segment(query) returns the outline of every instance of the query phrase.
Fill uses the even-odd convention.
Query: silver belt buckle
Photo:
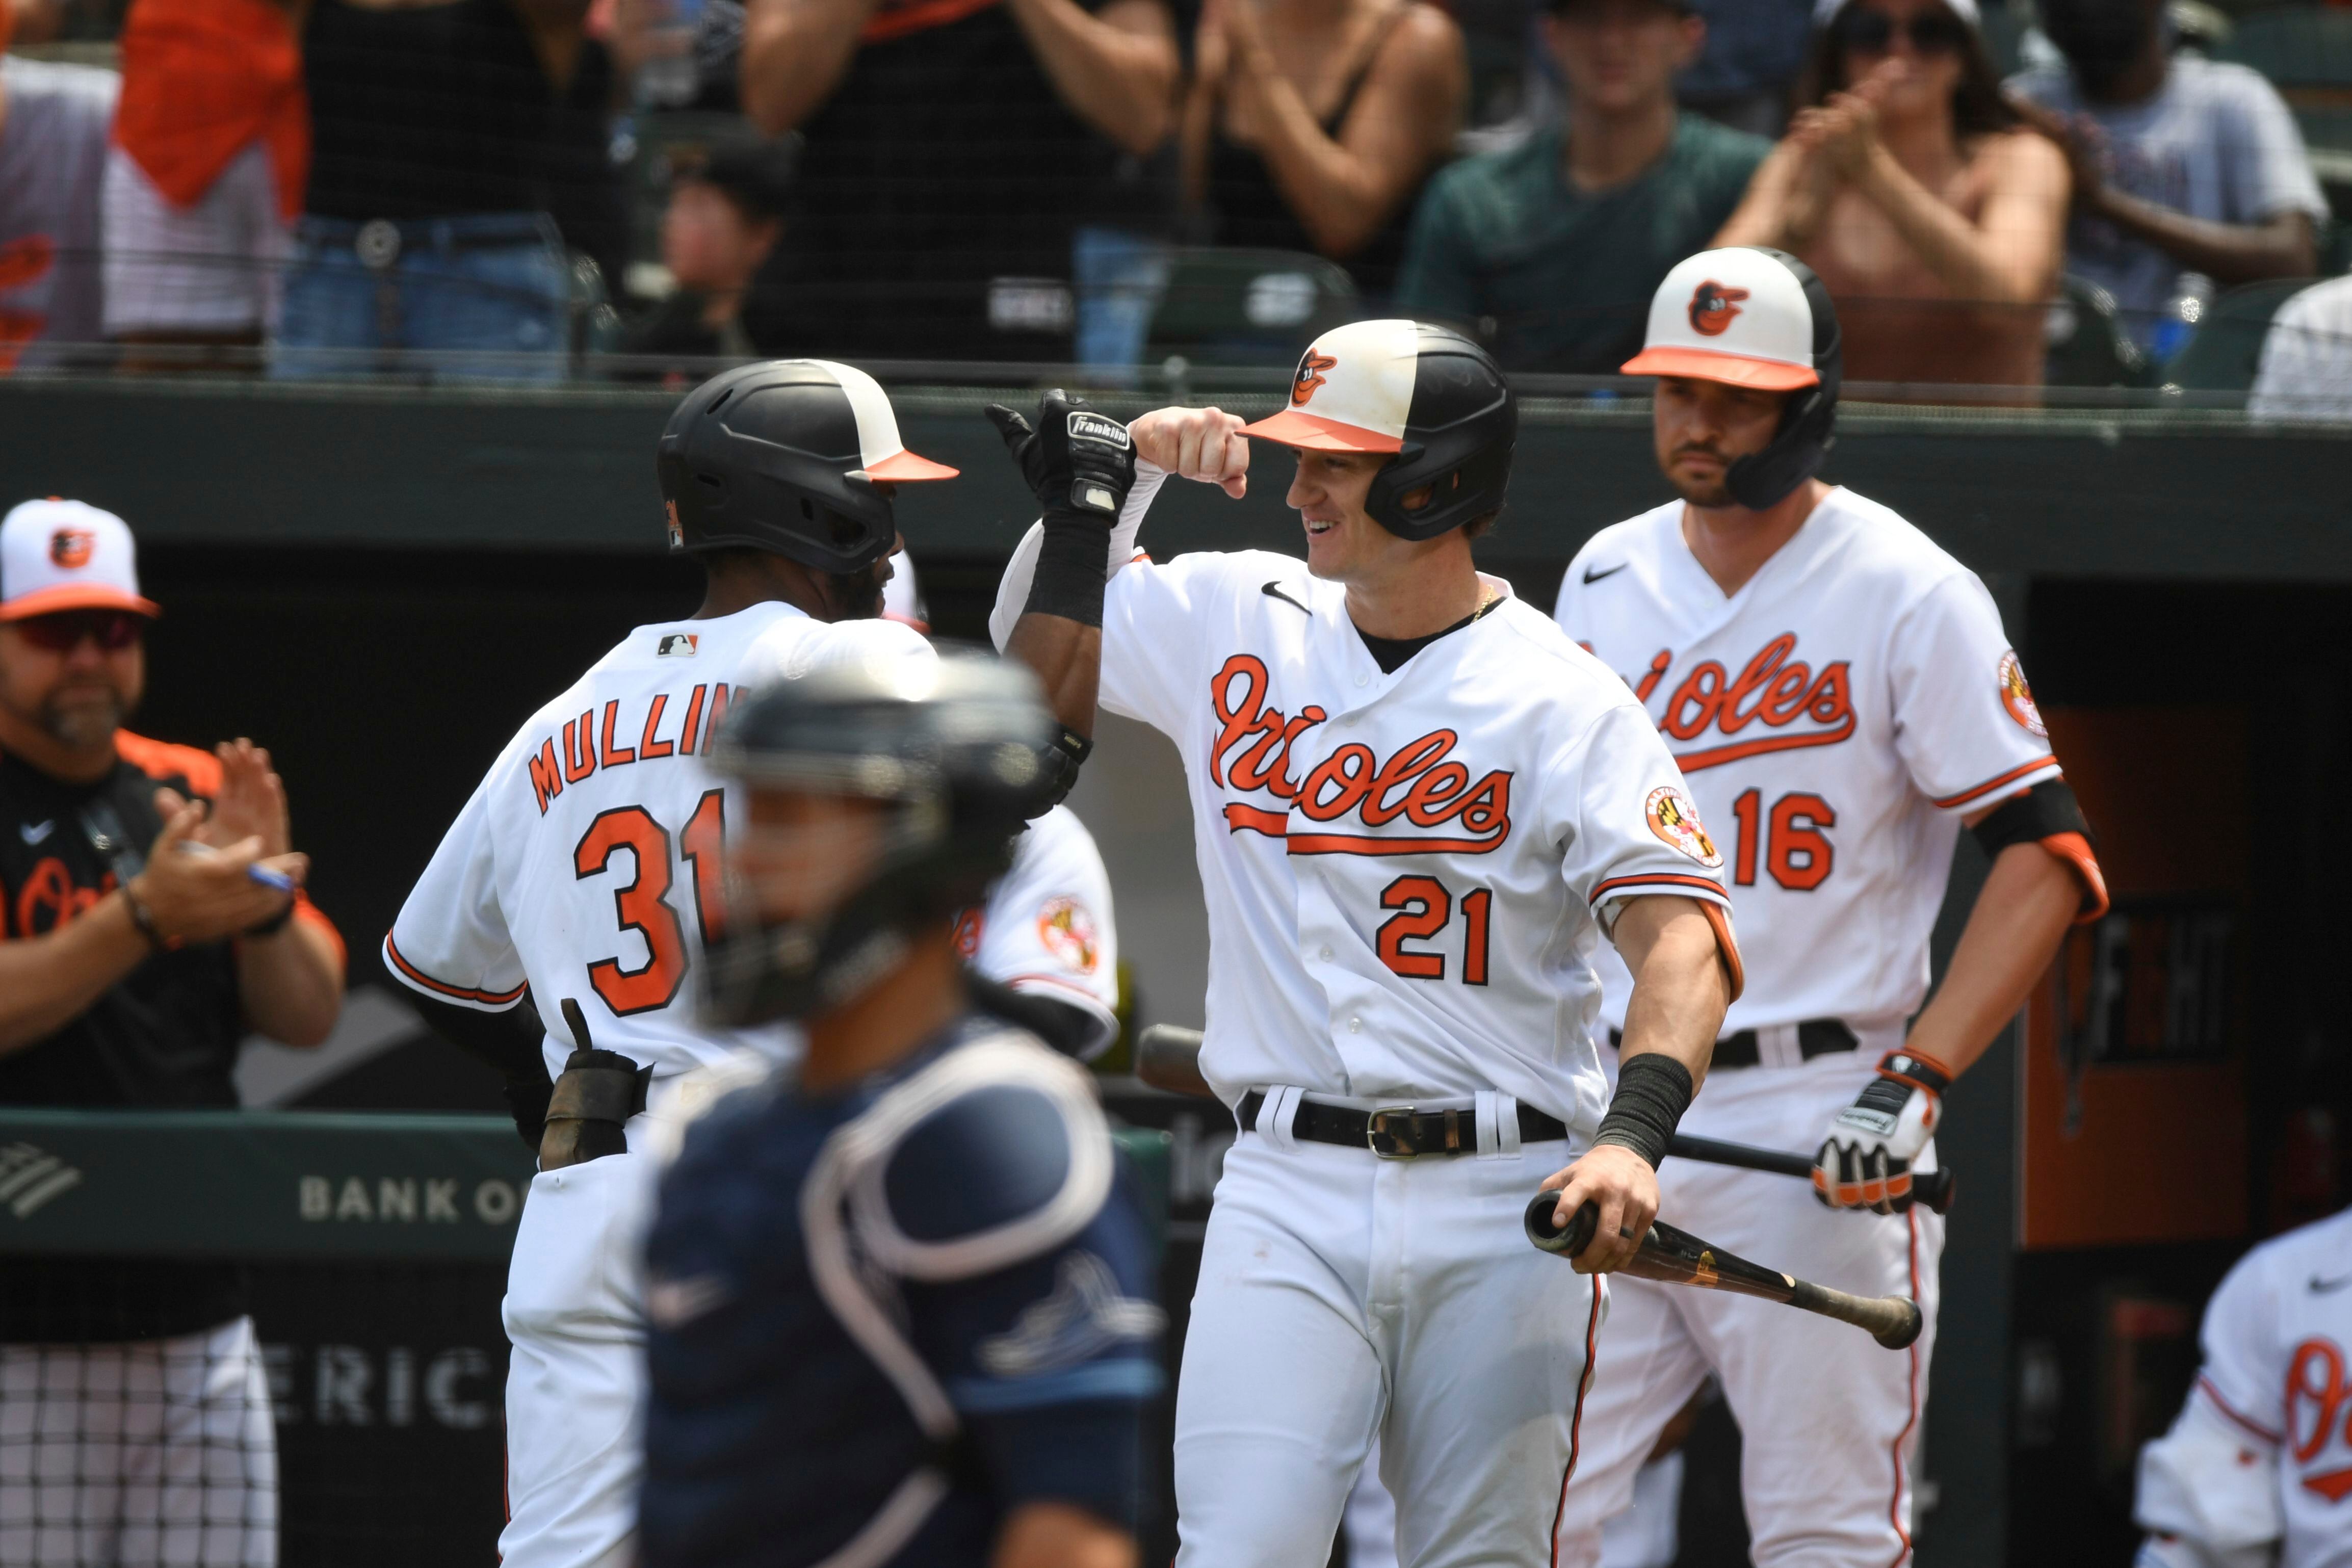
[[[1412,1159],[1423,1152],[1415,1141],[1412,1119],[1415,1114],[1415,1106],[1403,1105],[1380,1108],[1368,1114],[1367,1142],[1370,1151],[1381,1159]]]

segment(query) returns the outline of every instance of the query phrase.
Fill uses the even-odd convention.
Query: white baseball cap
[[[1624,374],[1693,377],[1774,391],[1789,391],[1817,384],[1815,311],[1805,279],[1777,253],[1756,247],[1736,247],[1701,252],[1675,266],[1654,295],[1643,352],[1622,367]]]
[[[1400,453],[1410,420],[1421,365],[1419,325],[1411,320],[1373,320],[1341,326],[1319,335],[1299,363],[1286,407],[1244,428],[1244,433],[1296,447],[1326,451]]]
[[[160,615],[160,606],[140,595],[132,534],[118,516],[77,500],[50,498],[19,503],[0,521],[0,621],[13,621],[58,612],[83,609],[120,609],[152,617]]]

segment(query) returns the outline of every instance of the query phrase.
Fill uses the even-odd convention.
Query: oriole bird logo
[[[78,529],[58,529],[52,534],[49,552],[53,563],[64,568],[74,569],[88,565],[94,552],[95,534],[91,531]]]
[[[1327,383],[1323,373],[1336,366],[1335,357],[1309,352],[1302,360],[1296,375],[1290,401],[1295,407],[1308,403],[1316,390]]]
[[[1692,326],[1700,334],[1712,337],[1722,334],[1740,311],[1737,302],[1749,298],[1749,291],[1744,289],[1729,288],[1710,279],[1699,284],[1692,297],[1687,313]]]

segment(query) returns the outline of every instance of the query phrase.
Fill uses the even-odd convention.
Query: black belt
[[[1426,1155],[1474,1153],[1477,1151],[1476,1112],[1471,1108],[1423,1110],[1405,1105],[1362,1110],[1301,1099],[1290,1128],[1294,1138],[1370,1151],[1384,1158],[1411,1158]],[[1563,1140],[1568,1134],[1563,1121],[1522,1103],[1517,1107],[1517,1119],[1522,1143]],[[1255,1089],[1245,1093],[1238,1107],[1242,1130],[1254,1131],[1266,1096]]]
[[[1804,1020],[1797,1025],[1799,1051],[1805,1061],[1825,1055],[1853,1052],[1859,1048],[1859,1037],[1840,1019]],[[1759,1067],[1761,1061],[1758,1032],[1748,1028],[1719,1038],[1715,1045],[1709,1069]],[[1610,1038],[1612,1048],[1622,1045],[1622,1032],[1612,1029]]]

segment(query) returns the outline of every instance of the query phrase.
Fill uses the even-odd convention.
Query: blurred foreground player
[[[1927,1331],[1906,1355],[1862,1354],[1830,1321],[1638,1280],[1619,1281],[1588,1409],[1584,1461],[1559,1524],[1559,1563],[1588,1565],[1662,1430],[1712,1373],[1743,1427],[1742,1484],[1757,1564],[1885,1568],[1908,1559],[1912,1466],[1936,1324],[1941,1217],[1911,1205],[1912,1168],[1930,1168],[1941,1096],[2015,1016],[2071,921],[2100,913],[2106,900],[2084,824],[1989,593],[1974,574],[1890,510],[1814,479],[1832,436],[1841,373],[1839,327],[1825,289],[1803,263],[1775,249],[1728,247],[1686,258],[1654,296],[1644,350],[1623,369],[1655,378],[1655,456],[1680,499],[1598,532],[1570,564],[1555,612],[1560,627],[1618,670],[1656,719],[1703,814],[1723,838],[1751,980],[1715,1044],[1707,1091],[1684,1124],[1695,1136],[1816,1152],[1817,1205],[1776,1178],[1680,1160],[1659,1172],[1663,1201],[1674,1222],[1734,1251],[1846,1291],[1911,1296],[1927,1315]],[[1927,1006],[1928,942],[1964,824],[1993,864],[1937,994]],[[1635,976],[1604,955],[1604,1015],[1613,1037],[1640,1001]]]
[[[654,1176],[643,1142],[680,1074],[748,1046],[782,1056],[788,1039],[714,1037],[697,1025],[689,981],[720,918],[723,845],[743,805],[701,762],[734,692],[779,672],[849,658],[928,665],[933,655],[920,636],[878,617],[887,556],[897,542],[892,487],[955,474],[903,449],[887,397],[863,372],[824,361],[778,361],[730,370],[688,395],[660,440],[658,464],[673,550],[694,553],[709,574],[705,600],[695,616],[638,627],[517,732],[445,838],[384,942],[385,967],[416,992],[436,1029],[499,1066],[541,1168],[519,1226],[502,1316],[513,1350],[507,1395],[509,1521],[499,1545],[506,1568],[616,1568],[630,1562],[640,1463],[642,1307],[636,1258]]]
[[[285,792],[265,752],[242,741],[210,752],[145,740],[123,730],[145,687],[145,631],[158,606],[140,595],[131,531],[118,517],[72,500],[20,504],[0,524],[0,884],[9,896],[0,940],[0,1105],[173,1110],[236,1108],[235,1063],[248,1030],[301,1047],[325,1041],[340,1014],[344,957],[341,937],[297,890],[309,859],[291,849]],[[277,1465],[270,1395],[239,1266],[200,1261],[11,1258],[0,1269],[0,1563],[35,1565],[143,1562],[205,1568],[263,1568],[277,1562]],[[0,1152],[0,1186],[25,1213],[44,1190],[36,1150]]]
[[[749,791],[749,817],[733,842],[728,926],[710,949],[707,987],[712,1021],[730,1027],[799,1019],[807,1041],[797,1076],[720,1068],[689,1083],[682,1151],[665,1178],[648,1253],[650,1406],[642,1536],[646,1568],[906,1564],[912,1568],[1127,1568],[1135,1563],[1142,1405],[1160,1386],[1149,1237],[1086,1073],[1028,1034],[980,1009],[956,950],[955,918],[1004,867],[1010,837],[1048,799],[1039,756],[1058,733],[1025,669],[968,657],[929,666],[840,664],[761,689],[731,713],[712,763]]]
[[[1397,1558],[1411,1568],[1546,1564],[1555,1502],[1574,1472],[1580,1407],[1606,1293],[1591,1275],[1622,1266],[1657,1211],[1654,1167],[1699,1081],[1739,968],[1715,855],[1654,728],[1612,674],[1474,564],[1473,543],[1502,510],[1517,425],[1514,394],[1485,351],[1448,329],[1391,319],[1327,331],[1302,356],[1286,408],[1251,426],[1215,409],[1161,409],[1126,427],[1048,394],[1036,424],[991,409],[1044,508],[1002,582],[992,631],[1046,677],[1063,723],[1090,729],[1097,703],[1161,729],[1183,759],[1211,924],[1203,1073],[1241,1126],[1216,1194],[1184,1350],[1174,1437],[1181,1568],[1293,1568],[1323,1561],[1374,1438],[1398,1506]],[[1292,447],[1304,558],[1268,552],[1182,553],[1159,565],[1135,549],[1144,510],[1171,471],[1244,491],[1252,437]],[[1600,1001],[1592,955],[1614,942],[1642,978],[1625,1069],[1611,1100],[1590,1028]],[[1517,1217],[1538,1185],[1599,1208],[1597,1237],[1571,1269],[1537,1268]]]
[[[2200,1336],[2204,1365],[2170,1431],[2140,1450],[2135,1521],[2152,1532],[2140,1547],[2135,1568],[2346,1568],[2352,1563],[2352,1209],[2264,1242],[2231,1268],[2207,1307]]]

